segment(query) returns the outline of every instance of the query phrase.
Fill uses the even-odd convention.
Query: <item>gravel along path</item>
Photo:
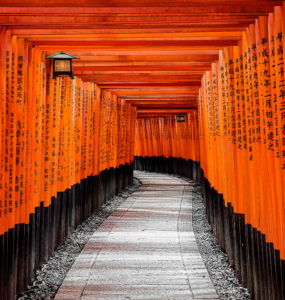
[[[213,284],[220,299],[221,300],[248,300],[252,299],[246,288],[242,287],[239,283],[234,270],[228,263],[228,256],[220,248],[215,237],[211,232],[211,228],[207,220],[200,186],[195,186],[193,191],[196,195],[196,200],[193,200],[192,215],[193,213],[193,227],[199,249]]]
[[[72,265],[84,246],[88,241],[90,237],[109,215],[118,207],[135,191],[136,191],[141,184],[137,178],[134,178],[134,182],[132,186],[128,187],[105,204],[98,213],[93,215],[76,228],[76,229],[60,248],[56,251],[54,256],[50,258],[48,262],[42,266],[42,268],[36,272],[36,278],[34,281],[23,294],[18,296],[17,300],[26,300],[30,299],[34,300],[41,299],[53,299],[58,289],[62,283],[65,277]]]

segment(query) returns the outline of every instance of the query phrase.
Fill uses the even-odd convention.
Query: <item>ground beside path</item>
[[[135,172],[135,176],[141,180],[142,184],[112,215],[108,217],[92,236],[71,268],[57,294],[55,299],[105,299],[130,299],[165,300],[218,299],[198,249],[192,226],[192,198],[194,197],[192,184],[182,179],[167,175],[141,172]]]

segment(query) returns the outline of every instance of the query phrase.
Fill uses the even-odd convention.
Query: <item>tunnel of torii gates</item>
[[[285,85],[284,80],[285,6],[281,1],[257,0],[205,0],[201,1],[137,0],[65,0],[48,1],[44,0],[1,0],[0,5],[0,227],[0,299],[13,299],[26,288],[33,278],[37,269],[46,261],[78,225],[91,214],[99,210],[103,203],[132,182],[133,169],[168,172],[183,175],[201,183],[208,219],[223,250],[227,253],[241,283],[248,288],[255,300],[285,299],[285,192]],[[46,57],[63,51],[81,59],[73,61],[74,79],[62,75],[53,80],[53,64]],[[177,114],[184,114],[184,122],[177,122]]]

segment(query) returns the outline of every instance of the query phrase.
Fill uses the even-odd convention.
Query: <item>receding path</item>
[[[123,299],[167,300],[218,299],[198,250],[192,226],[192,185],[182,180],[168,175],[139,172],[134,173],[142,182],[142,186],[117,209],[99,228],[93,235],[75,262],[64,281],[55,299],[89,299],[102,299],[106,300]]]

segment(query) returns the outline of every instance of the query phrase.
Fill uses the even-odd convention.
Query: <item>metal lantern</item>
[[[177,117],[177,122],[185,122],[185,114],[178,114]]]
[[[73,59],[79,59],[79,58],[66,53],[62,51],[62,52],[55,54],[51,56],[46,57],[46,59],[53,59],[53,78],[54,80],[57,76],[61,76],[66,75],[72,78],[73,79],[72,60]]]

